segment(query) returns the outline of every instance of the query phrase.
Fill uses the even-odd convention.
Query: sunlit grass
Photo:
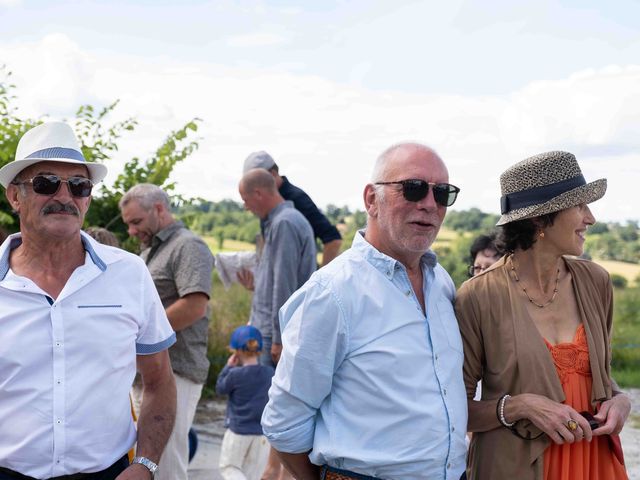
[[[203,240],[206,242],[213,254],[223,252],[244,251],[248,251],[255,250],[255,245],[251,243],[236,240],[224,239],[222,249],[219,248],[219,242],[217,238],[210,236],[202,236]]]
[[[594,261],[603,267],[611,274],[617,274],[626,278],[629,283],[629,286],[636,284],[636,280],[640,277],[640,264],[608,260],[604,260],[594,259]]]

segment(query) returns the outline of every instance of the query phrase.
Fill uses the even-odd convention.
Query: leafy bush
[[[611,274],[611,280],[614,287],[615,288],[623,289],[627,287],[628,282],[626,278],[619,274],[615,273]]]

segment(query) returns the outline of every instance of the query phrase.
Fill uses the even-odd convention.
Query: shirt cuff
[[[307,452],[311,450],[313,446],[313,442],[315,427],[315,417],[314,417],[285,431],[281,432],[271,431],[263,424],[263,432],[271,445],[277,450],[281,452],[294,454]]]
[[[171,346],[176,342],[176,336],[175,332],[171,332],[173,333],[166,339],[162,341],[155,344],[146,344],[136,343],[136,355],[145,355],[154,354],[167,349]]]

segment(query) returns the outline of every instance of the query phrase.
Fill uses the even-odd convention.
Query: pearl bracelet
[[[515,422],[510,423],[506,421],[504,414],[504,409],[506,400],[512,397],[508,394],[504,394],[499,400],[497,404],[496,413],[497,417],[499,421],[504,427],[511,428],[517,423]]]

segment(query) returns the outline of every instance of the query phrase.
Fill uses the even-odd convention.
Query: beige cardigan
[[[464,378],[468,399],[474,398],[477,380],[482,379],[482,400],[497,400],[504,394],[537,393],[559,402],[564,401],[565,397],[551,357],[542,337],[528,314],[519,289],[509,276],[509,269],[505,264],[507,256],[502,258],[487,271],[465,282],[459,289],[456,304],[456,311],[464,346]],[[586,334],[593,380],[591,398],[592,404],[609,398],[619,389],[610,377],[610,336],[612,321],[612,288],[608,272],[592,262],[564,256],[565,263],[572,276],[574,289],[581,318]],[[550,441],[545,434],[533,442],[517,438],[508,428],[500,427],[489,431],[474,433],[469,453],[468,466],[468,480],[541,480],[543,476],[543,454]],[[530,432],[535,436],[541,430],[525,421]]]

